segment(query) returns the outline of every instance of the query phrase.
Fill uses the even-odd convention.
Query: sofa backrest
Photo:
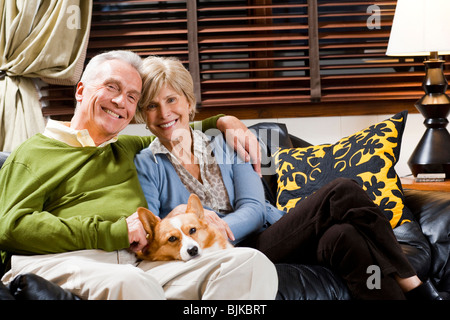
[[[1,168],[3,164],[6,160],[10,153],[8,152],[0,152],[0,168]]]
[[[277,181],[275,173],[276,168],[273,157],[274,153],[280,148],[305,147],[310,146],[309,143],[297,137],[290,135],[285,124],[273,122],[261,122],[249,127],[249,128],[257,137],[261,146],[262,160],[262,165],[261,166],[266,199],[273,204],[275,204],[277,185]]]

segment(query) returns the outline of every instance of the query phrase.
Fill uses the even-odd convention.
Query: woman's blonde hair
[[[168,85],[180,95],[184,95],[187,99],[190,109],[190,120],[193,120],[196,109],[196,101],[194,93],[194,87],[192,77],[188,70],[183,65],[180,60],[174,57],[167,57],[149,56],[143,60],[143,64],[142,68],[143,74],[143,82],[142,95],[136,112],[135,119],[137,123],[146,123],[146,108],[158,95],[164,85]]]

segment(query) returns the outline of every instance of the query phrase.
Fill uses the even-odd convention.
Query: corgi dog
[[[191,194],[187,203],[186,212],[172,216],[173,211],[165,218],[161,220],[154,215],[151,211],[145,208],[141,207],[137,209],[138,215],[147,233],[148,244],[144,249],[137,253],[137,257],[144,260],[159,261],[181,260],[186,261],[200,256],[204,253],[215,250],[224,249],[233,247],[228,241],[223,234],[203,220],[204,216],[204,210],[199,198],[195,194]]]

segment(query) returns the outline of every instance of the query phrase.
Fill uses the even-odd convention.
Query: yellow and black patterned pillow
[[[288,211],[299,202],[329,182],[339,177],[352,178],[360,184],[374,202],[379,206],[390,221],[392,229],[410,220],[412,215],[408,208],[404,207],[403,194],[400,180],[394,169],[399,157],[402,136],[407,118],[407,111],[403,111],[391,118],[367,128],[341,140],[334,144],[327,144],[302,148],[279,149],[274,156],[277,169],[277,207],[281,210]]]

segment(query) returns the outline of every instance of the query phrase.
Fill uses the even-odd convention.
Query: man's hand
[[[133,213],[133,214],[126,218],[130,248],[133,252],[137,252],[143,249],[147,244],[147,237],[146,239],[147,234],[138,216],[137,212]]]
[[[255,171],[261,176],[261,152],[259,143],[255,135],[237,118],[233,116],[223,116],[217,120],[217,127],[225,136],[227,143],[234,148],[239,156],[247,162],[251,161],[252,164]]]

